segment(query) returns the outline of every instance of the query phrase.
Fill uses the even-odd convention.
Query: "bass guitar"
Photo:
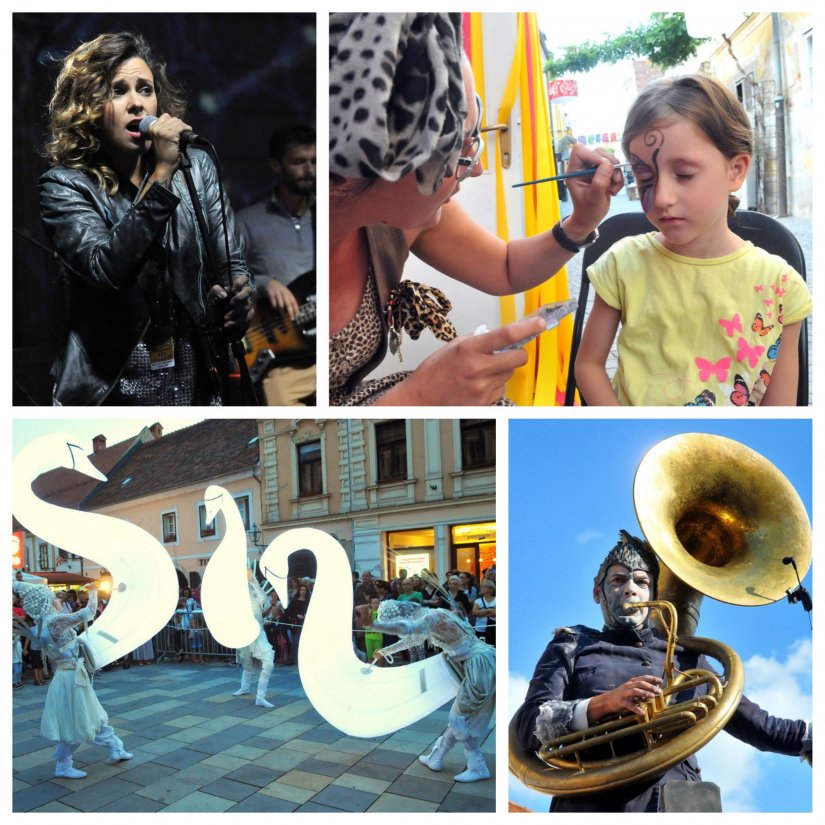
[[[300,304],[296,318],[291,318],[283,311],[273,308],[266,297],[259,298],[256,312],[243,340],[246,353],[245,358],[253,384],[259,384],[276,360],[279,366],[289,366],[313,362],[317,336],[316,285],[315,271],[310,271],[300,276],[288,286]]]

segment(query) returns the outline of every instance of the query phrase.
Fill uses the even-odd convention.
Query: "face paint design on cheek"
[[[644,213],[650,212],[653,206],[656,185],[659,175],[658,156],[664,141],[664,133],[657,128],[647,133],[644,138],[644,145],[649,148],[654,148],[651,159],[652,167],[644,162],[637,156],[631,155],[632,168],[638,180],[641,175],[644,179],[644,185],[640,184],[639,190],[640,200]]]
[[[638,156],[631,154],[630,158],[632,165],[632,169],[637,181],[639,189],[639,195],[642,208],[645,213],[649,212],[652,206],[655,183],[655,173],[654,169],[643,162]]]

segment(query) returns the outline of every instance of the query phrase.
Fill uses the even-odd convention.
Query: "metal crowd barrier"
[[[218,659],[222,658],[232,664],[237,664],[236,650],[219,644],[211,634],[203,618],[202,610],[191,611],[177,610],[170,621],[152,640],[156,661],[170,660],[177,661],[196,655]]]
[[[155,661],[180,661],[195,654],[216,659],[222,659],[233,665],[238,665],[237,650],[220,645],[212,636],[204,619],[202,610],[189,611],[177,610],[168,624],[152,638]],[[296,626],[280,620],[281,627],[291,628]],[[354,633],[365,633],[363,628],[354,629]]]

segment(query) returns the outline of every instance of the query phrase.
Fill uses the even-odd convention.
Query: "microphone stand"
[[[214,318],[224,302],[215,303],[210,300],[211,305],[206,314],[206,344],[207,370],[215,385],[220,388],[221,397],[225,402],[230,403],[229,370],[225,349],[228,345],[238,366],[240,377],[242,398],[248,405],[258,405],[257,399],[245,359],[245,351],[241,341],[228,341],[223,330],[222,313],[218,319]],[[228,284],[221,283],[221,274],[215,263],[209,232],[198,193],[193,180],[191,169],[192,164],[185,145],[181,145],[179,151],[179,165],[184,177],[204,245],[207,268],[212,284],[222,285],[230,296],[232,291],[231,276]],[[227,268],[231,271],[230,259],[227,254]]]
[[[787,599],[790,604],[800,603],[807,614],[808,612],[809,623],[812,628],[812,623],[810,614],[813,608],[812,596],[808,590],[802,586],[796,563],[792,556],[787,556],[782,559],[783,564],[792,566],[798,582],[797,588],[788,589],[786,592]]]

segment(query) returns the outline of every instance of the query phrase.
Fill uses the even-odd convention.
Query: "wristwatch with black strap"
[[[599,237],[599,233],[597,228],[592,231],[583,241],[574,241],[565,233],[561,220],[552,227],[552,234],[561,247],[569,251],[575,253],[594,244]]]

